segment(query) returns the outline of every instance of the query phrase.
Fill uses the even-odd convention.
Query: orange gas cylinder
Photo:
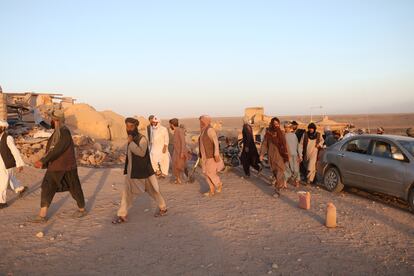
[[[299,197],[299,208],[303,209],[308,210],[311,208],[311,194],[308,192],[300,192],[298,193]]]
[[[326,227],[331,228],[336,228],[337,226],[337,211],[335,206],[333,203],[329,203],[327,206],[326,223]]]

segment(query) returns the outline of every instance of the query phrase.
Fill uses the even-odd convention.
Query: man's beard
[[[138,133],[138,128],[136,128],[133,130],[127,131],[127,134],[134,137],[138,136],[139,132]]]

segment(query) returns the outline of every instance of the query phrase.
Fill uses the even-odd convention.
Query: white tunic
[[[152,126],[151,131],[150,152],[152,165],[154,170],[157,171],[161,170],[162,174],[168,175],[170,160],[168,149],[169,141],[169,134],[167,128],[158,124],[156,127]],[[166,153],[162,153],[165,146],[167,148]]]
[[[15,177],[14,174],[14,168],[6,169],[4,161],[0,154],[0,203],[6,203],[6,195],[8,186],[10,185],[11,189],[16,192],[20,192],[23,188]],[[9,136],[7,138],[7,144],[16,162],[16,167],[24,167],[25,164],[21,156],[19,151],[15,145],[13,137]],[[4,134],[3,132],[0,136],[0,141]]]

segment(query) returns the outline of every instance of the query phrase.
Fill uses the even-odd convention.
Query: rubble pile
[[[85,135],[73,135],[73,139],[75,146],[75,150],[78,162],[78,165],[92,167],[110,167],[124,164],[126,158],[124,150],[114,147],[110,141],[102,141],[98,142],[94,139]],[[45,155],[46,149],[47,141],[54,131],[50,130],[46,130],[35,127],[31,128],[26,126],[21,126],[9,129],[9,134],[15,137],[16,144],[21,153],[23,160],[28,164],[33,164]]]
[[[124,151],[116,148],[112,145],[109,141],[97,142],[93,139],[87,136],[81,135],[74,135],[73,138],[76,148],[77,156],[79,164],[84,166],[103,167],[107,167],[124,164],[126,157]]]

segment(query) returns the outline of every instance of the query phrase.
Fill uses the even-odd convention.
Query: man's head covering
[[[128,123],[136,125],[138,128],[139,124],[139,120],[136,119],[131,117],[129,117],[125,119],[125,123]]]
[[[4,120],[0,120],[0,127],[6,128],[10,127],[9,126],[8,122]]]
[[[52,111],[50,114],[51,119],[63,123],[65,122],[65,116],[63,110],[54,110],[56,111]]]
[[[176,118],[174,118],[170,120],[169,123],[176,127],[180,126],[179,125],[179,120]]]
[[[300,124],[296,123],[298,122],[294,120],[290,123],[294,126],[298,126]]]
[[[408,128],[406,131],[407,136],[412,137],[414,138],[414,127],[410,127],[412,128]]]
[[[357,132],[360,136],[361,135],[365,134],[366,130],[365,132],[365,129],[361,128],[363,129],[358,129]]]
[[[51,137],[49,150],[46,153],[46,154],[53,150],[61,138],[61,128],[64,127],[65,120],[65,116],[63,110],[55,110],[49,113],[50,118],[54,121],[58,121],[59,123],[59,127],[55,127],[54,132],[54,133]]]
[[[212,121],[210,116],[208,115],[201,115],[199,119],[202,123],[204,127],[204,128],[211,124],[211,120]]]
[[[314,129],[316,132],[317,127],[315,123],[311,123],[308,125],[308,129]]]

